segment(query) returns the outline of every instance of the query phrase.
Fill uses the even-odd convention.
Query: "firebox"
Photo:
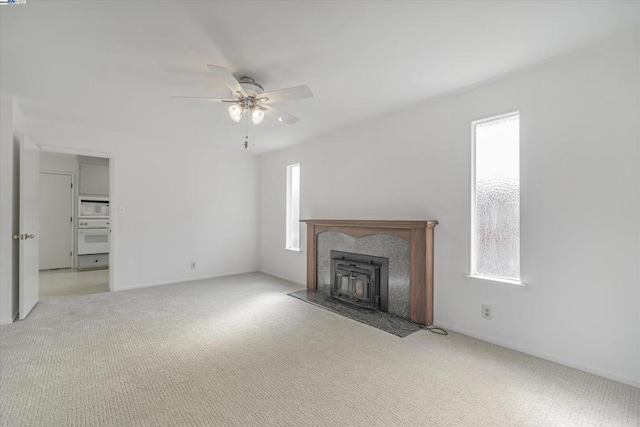
[[[331,276],[330,295],[336,299],[363,308],[388,312],[388,258],[379,257],[331,250],[330,255],[331,259],[330,272]]]

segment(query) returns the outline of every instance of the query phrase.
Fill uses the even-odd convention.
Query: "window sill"
[[[287,248],[285,248],[285,250],[293,252],[301,253],[302,252],[301,249]]]
[[[465,279],[472,282],[484,284],[488,285],[503,286],[519,289],[526,289],[528,285],[520,281],[482,276],[474,275],[464,275]]]

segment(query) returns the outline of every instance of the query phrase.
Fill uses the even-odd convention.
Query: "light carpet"
[[[287,296],[302,287],[258,273],[216,279],[119,292],[52,299],[39,303],[25,321],[0,327],[0,424],[4,426],[445,426],[638,426],[640,418],[640,389],[632,387],[458,334],[443,337],[422,330],[403,339]]]

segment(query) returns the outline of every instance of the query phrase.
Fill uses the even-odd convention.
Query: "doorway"
[[[40,264],[40,300],[68,296],[89,294],[110,291],[109,281],[110,273],[109,256],[110,218],[108,209],[101,213],[100,219],[92,218],[89,211],[82,209],[84,200],[101,200],[103,204],[109,205],[110,162],[109,158],[45,151],[40,151],[40,237],[39,242]],[[87,245],[86,239],[95,239],[98,234],[107,241],[97,250],[90,249],[93,245]]]

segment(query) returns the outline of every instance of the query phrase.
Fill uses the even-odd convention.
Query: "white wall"
[[[13,97],[2,93],[0,101],[0,285],[0,324],[11,323],[12,319],[12,252],[13,216],[12,212],[13,174]]]
[[[347,219],[435,219],[440,222],[435,231],[435,320],[441,326],[628,383],[640,385],[639,198],[639,48],[637,40],[550,61],[491,84],[426,102],[284,151],[261,156],[261,216],[260,269],[300,283],[305,283],[305,253],[284,251],[285,199],[285,165],[301,162],[301,217]],[[470,121],[517,110],[521,113],[521,228],[522,278],[528,285],[526,289],[469,282],[463,276],[469,269],[470,219]],[[481,304],[493,305],[493,321],[481,319]]]
[[[108,196],[109,194],[109,159],[83,156],[79,156],[79,194],[85,195]]]
[[[153,140],[131,135],[92,129],[56,122],[27,117],[27,133],[35,142],[46,150],[71,151],[87,155],[110,155],[113,168],[111,204],[113,210],[112,221],[114,248],[112,260],[115,276],[111,287],[115,290],[251,271],[257,270],[257,249],[255,243],[258,219],[257,158],[251,154],[213,149],[205,144],[195,144],[188,141],[171,141]],[[190,269],[190,261],[196,261],[198,269]],[[125,208],[125,213],[119,213],[119,208]],[[4,279],[0,288],[5,288]]]
[[[72,173],[77,179],[79,167],[77,156],[68,154],[64,154],[53,152],[41,151],[40,156],[40,170],[42,171]]]

